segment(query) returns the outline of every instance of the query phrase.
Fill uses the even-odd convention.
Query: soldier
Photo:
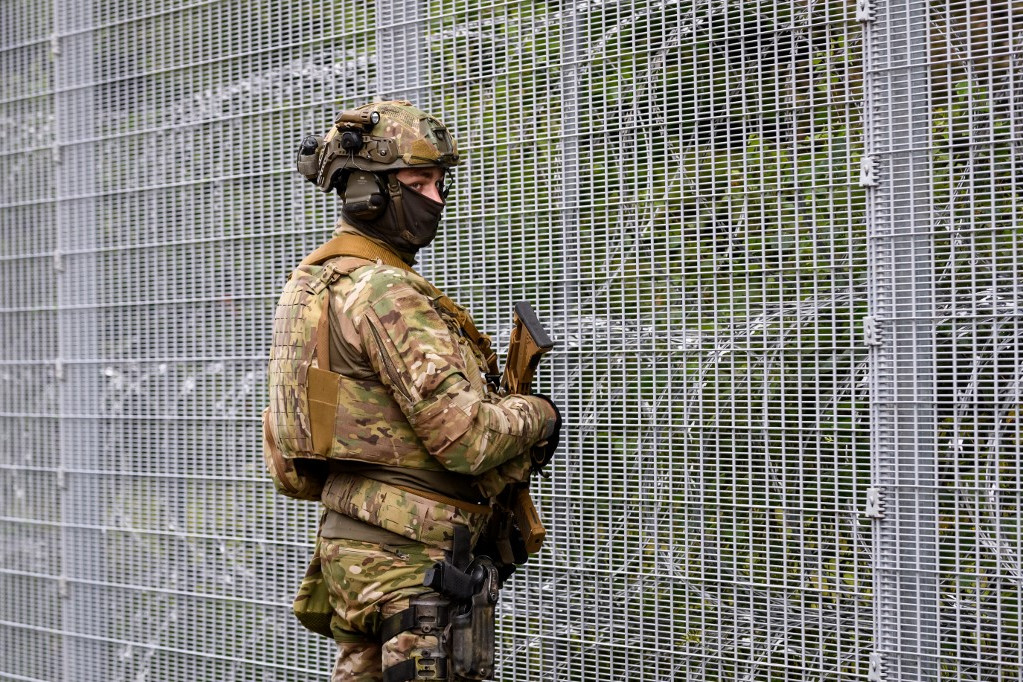
[[[324,192],[337,191],[344,206],[333,238],[307,257],[291,278],[276,312],[270,368],[271,401],[264,423],[270,467],[281,490],[298,498],[318,496],[324,507],[308,584],[325,589],[330,634],[339,646],[332,681],[489,679],[493,672],[493,607],[497,585],[489,583],[491,608],[474,614],[423,583],[447,566],[449,580],[468,575],[474,590],[495,574],[493,565],[474,552],[486,532],[494,501],[505,486],[529,477],[531,448],[540,447],[549,457],[557,443],[561,419],[552,401],[540,396],[500,395],[492,383],[496,365],[489,338],[478,332],[469,315],[411,269],[418,251],[434,239],[448,191],[446,175],[458,162],[457,145],[442,122],[402,100],[366,105],[340,114],[324,138],[306,137],[298,153],[298,170]],[[482,620],[489,629],[489,639],[477,631]],[[453,634],[468,629],[476,636]]]

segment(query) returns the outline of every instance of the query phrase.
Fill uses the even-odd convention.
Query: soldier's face
[[[440,193],[444,177],[444,169],[437,167],[426,167],[422,168],[416,168],[402,169],[395,174],[398,181],[432,200],[443,204],[444,200]]]

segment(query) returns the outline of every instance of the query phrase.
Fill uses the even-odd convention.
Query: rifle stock
[[[542,355],[553,349],[554,343],[549,337],[537,318],[529,302],[516,302],[514,306],[514,324],[509,343],[508,355],[502,379],[502,386],[508,393],[530,395],[534,375]]]

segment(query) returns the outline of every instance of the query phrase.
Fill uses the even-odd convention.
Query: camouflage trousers
[[[322,570],[333,612],[331,630],[338,647],[338,655],[330,682],[381,682],[383,670],[397,663],[417,657],[419,652],[436,650],[441,646],[437,637],[404,632],[383,643],[379,641],[379,628],[384,619],[409,607],[410,599],[430,591],[422,583],[426,571],[445,556],[442,550],[418,543],[394,546],[341,539],[320,539]]]

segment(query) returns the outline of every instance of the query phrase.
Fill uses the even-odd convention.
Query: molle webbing
[[[269,365],[270,389],[270,412],[267,426],[275,444],[285,456],[322,457],[329,451],[330,443],[313,437],[310,422],[324,407],[308,404],[306,389],[310,370],[315,370],[320,362],[320,350],[327,341],[326,306],[309,306],[321,296],[325,302],[329,285],[342,274],[329,265],[315,272],[294,272],[281,296],[274,314],[273,331]]]
[[[450,551],[456,525],[468,528],[474,545],[489,520],[490,510],[487,506],[462,502],[424,491],[384,483],[353,474],[341,472],[329,476],[322,493],[321,501],[329,509],[395,533],[408,539]]]

